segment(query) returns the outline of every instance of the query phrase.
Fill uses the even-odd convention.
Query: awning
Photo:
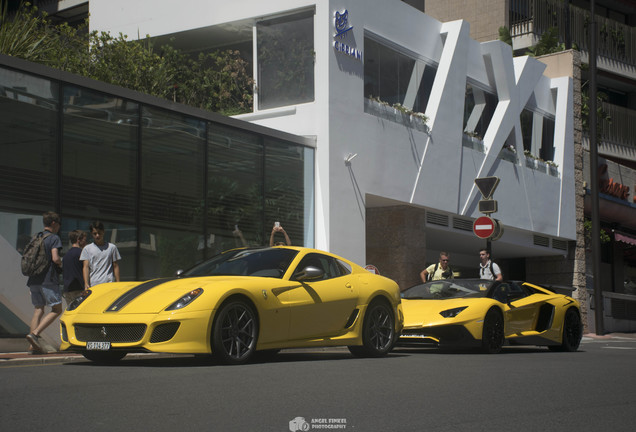
[[[616,241],[618,241],[635,246],[636,246],[636,236],[616,231],[614,231],[614,237]]]

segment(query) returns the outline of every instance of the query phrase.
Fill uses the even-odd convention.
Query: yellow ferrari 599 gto
[[[92,287],[70,304],[61,318],[61,349],[81,352],[87,359],[104,363],[116,362],[130,352],[151,352],[211,354],[224,363],[237,364],[247,362],[258,351],[272,353],[284,348],[328,346],[348,346],[353,355],[376,357],[386,355],[394,345],[402,328],[403,319],[399,289],[394,281],[372,273],[346,259],[306,247],[247,248],[228,251],[198,265],[176,277],[156,279],[143,282],[122,282],[102,284]]]
[[[550,350],[577,351],[582,335],[582,326],[578,302],[570,296],[559,294],[546,288],[525,282],[511,281],[494,281],[475,279],[450,279],[433,281],[411,287],[401,294],[404,313],[404,328],[398,343],[401,346],[432,344],[442,347],[458,348],[479,347],[486,353],[498,353],[506,341],[510,344],[548,346]]]

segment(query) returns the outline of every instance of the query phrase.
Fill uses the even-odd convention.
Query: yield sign
[[[494,232],[495,228],[495,224],[494,220],[487,216],[481,216],[474,221],[473,227],[473,231],[477,237],[484,239],[489,238]]]
[[[478,178],[477,177],[474,181],[484,198],[485,199],[490,199],[496,188],[500,180],[499,178],[494,176]]]

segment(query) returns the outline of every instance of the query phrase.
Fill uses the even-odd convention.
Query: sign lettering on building
[[[349,14],[348,10],[344,10],[342,13],[338,11],[335,12],[334,21],[335,32],[334,37],[333,46],[336,51],[360,61],[362,61],[362,52],[355,47],[349,45],[353,38],[348,36],[352,34],[353,27],[349,23]]]
[[[608,173],[607,175],[608,168],[607,164],[601,164],[598,169],[599,187],[599,191],[602,193],[613,196],[622,200],[629,200],[629,195],[630,189],[629,187],[617,182],[615,182],[613,178],[609,178]],[[634,198],[634,202],[636,202],[636,195]]]

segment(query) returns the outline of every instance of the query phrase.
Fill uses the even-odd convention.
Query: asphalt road
[[[356,359],[344,349],[283,351],[273,361],[237,366],[221,366],[193,357],[124,360],[114,367],[98,366],[87,361],[0,367],[0,431],[290,431],[290,421],[309,430],[390,431],[632,431],[636,410],[636,339],[585,340],[577,353],[554,353],[542,348],[506,348],[498,356],[473,353],[442,352],[435,349],[399,349],[382,359]]]

